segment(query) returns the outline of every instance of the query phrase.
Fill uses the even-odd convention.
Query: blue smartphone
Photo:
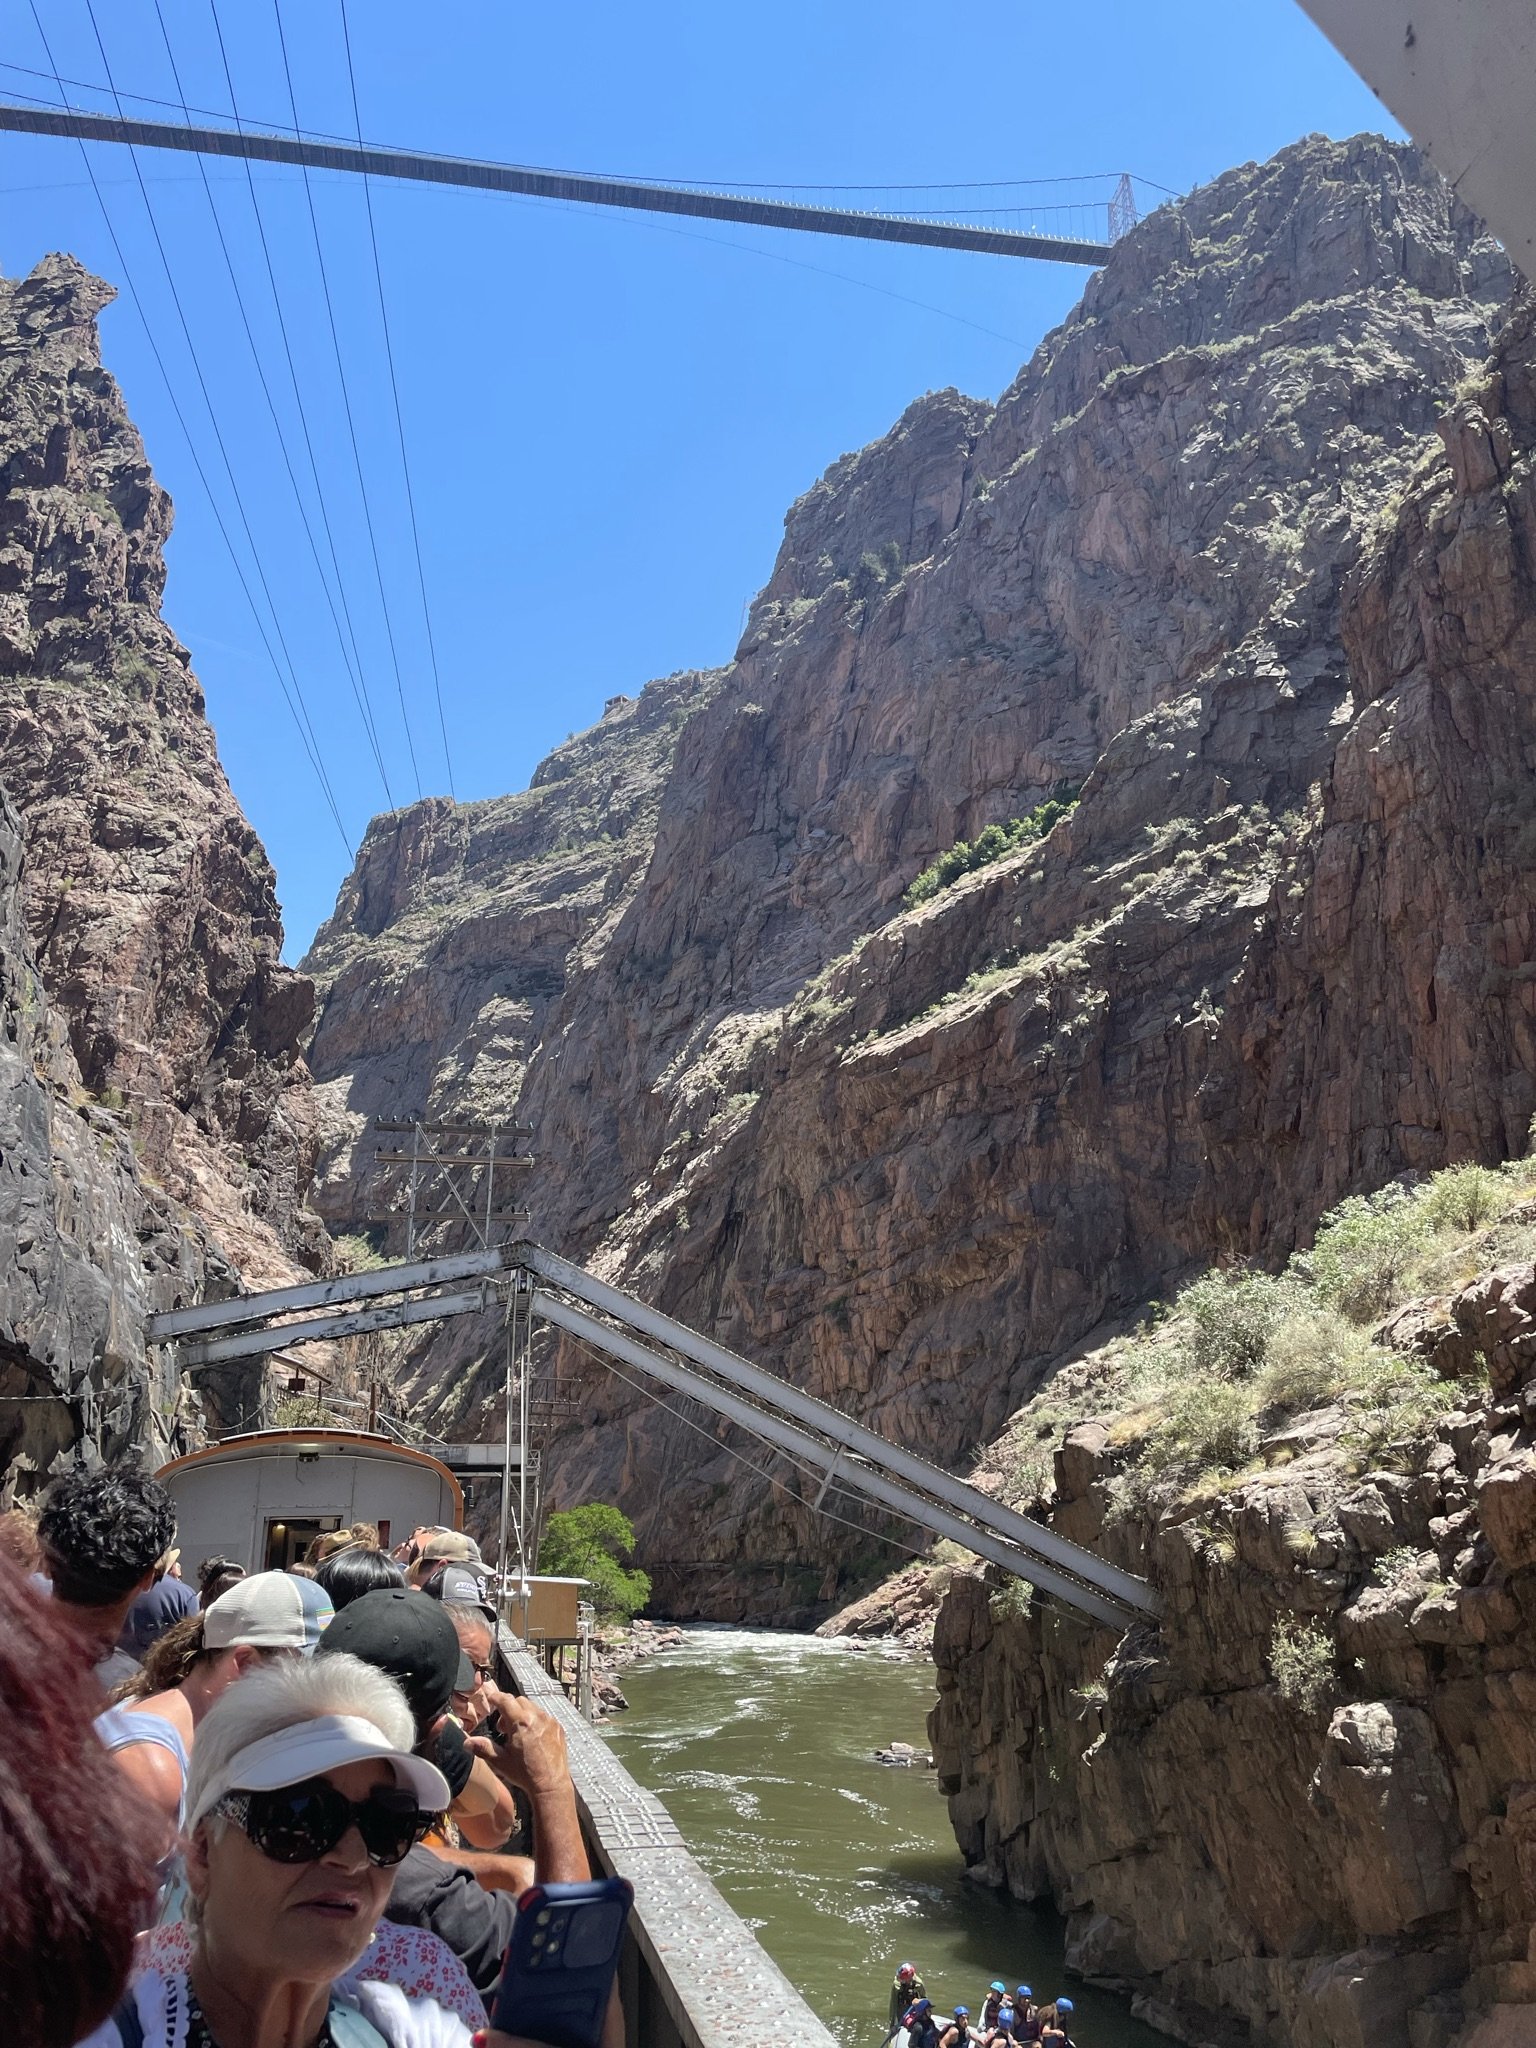
[[[491,2019],[492,2027],[559,2048],[597,2048],[617,1969],[634,1887],[622,1877],[584,1882],[539,1884],[520,1895]]]

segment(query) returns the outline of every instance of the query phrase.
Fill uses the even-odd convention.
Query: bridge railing
[[[803,2048],[839,2048],[832,2036],[685,1848],[678,1829],[660,1800],[637,1783],[531,1654],[504,1627],[499,1634],[498,1655],[510,1689],[553,1710],[564,1725],[580,1815],[594,1870],[627,1878],[636,1890],[620,1980],[628,2048],[759,2048],[766,2028]]]

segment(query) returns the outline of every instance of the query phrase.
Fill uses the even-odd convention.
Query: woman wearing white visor
[[[276,1666],[253,1673],[211,1707],[200,1727],[187,1783],[186,1861],[192,1924],[158,1929],[143,1940],[141,1963],[113,2019],[91,2037],[89,2048],[452,2048],[466,2048],[485,2012],[462,1966],[442,1942],[420,1930],[379,1925],[397,1866],[450,1797],[437,1767],[411,1754],[413,1718],[395,1681],[350,1656],[339,1655]]]

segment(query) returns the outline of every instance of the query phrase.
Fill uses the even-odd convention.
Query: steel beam
[[[1097,266],[1111,253],[1107,243],[793,203],[385,148],[308,140],[256,130],[171,124],[93,114],[72,109],[32,108],[0,102],[0,129],[272,162],[666,214],[698,217],[856,238]]]
[[[327,1306],[475,1278],[496,1276],[514,1263],[509,1246],[385,1266],[370,1271],[163,1312],[147,1318],[146,1340],[156,1344],[198,1332],[241,1324],[313,1307]]]
[[[388,1328],[406,1326],[479,1310],[486,1304],[483,1288],[464,1293],[431,1296],[377,1308],[315,1317],[305,1321],[284,1323],[266,1329],[241,1331],[229,1336],[178,1346],[178,1360],[184,1370],[274,1351],[305,1342],[351,1336]]]
[[[988,1499],[973,1487],[731,1351],[537,1245],[525,1241],[508,1248],[518,1262],[551,1285],[647,1335],[844,1448],[929,1495],[991,1527],[997,1534],[1070,1572],[1084,1576],[1126,1604],[1152,1616],[1160,1611],[1159,1599],[1145,1581],[1113,1565],[1031,1519]]]
[[[837,1484],[846,1491],[856,1492],[938,1536],[947,1537],[1118,1632],[1142,1617],[1147,1589],[1133,1580],[1144,1599],[1132,1605],[1033,1555],[880,1474],[858,1459],[841,1462],[842,1450],[804,1432],[694,1370],[665,1358],[651,1347],[540,1288],[532,1294],[532,1312],[662,1384],[705,1405],[823,1473],[837,1472]],[[979,1504],[986,1498],[972,1490],[972,1499]]]
[[[511,1167],[532,1167],[536,1162],[534,1155],[512,1154],[493,1156],[489,1154],[416,1152],[405,1150],[386,1151],[377,1149],[372,1156],[375,1162],[391,1164],[493,1166],[498,1170]]]

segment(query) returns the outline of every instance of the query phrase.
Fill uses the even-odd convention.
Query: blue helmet
[[[1026,1984],[1020,1984],[1017,1988],[1017,1997],[1021,1999],[1031,1999],[1033,1996],[1032,1987]]]
[[[953,2017],[958,2018],[969,2018],[969,2008],[962,2004],[956,2004],[953,2009]]]
[[[1007,1989],[1001,1980],[993,1980],[989,1986],[989,1990],[994,1993],[1001,1995],[1005,1995]]]
[[[1071,2013],[1074,2009],[1074,2005],[1070,1998],[1062,1997],[1055,2001],[1058,2012]]]
[[[925,2015],[932,2010],[932,2002],[926,1998],[921,1998],[914,2003],[912,2010]]]

